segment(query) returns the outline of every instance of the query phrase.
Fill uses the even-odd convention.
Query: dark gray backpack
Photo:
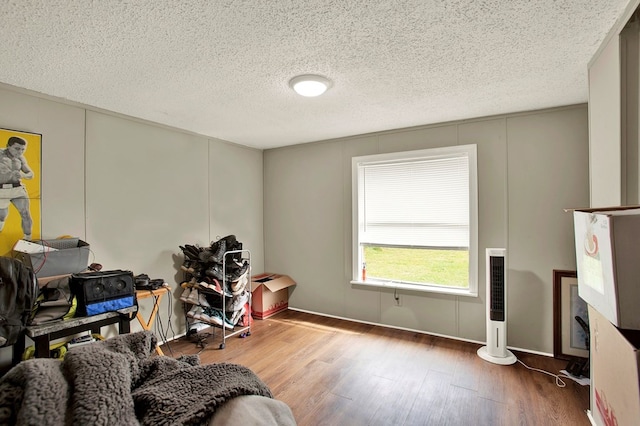
[[[32,269],[28,267],[18,260],[10,257],[0,257],[0,346],[9,346],[14,344],[21,335],[29,319],[36,299],[38,294],[38,286],[36,277]]]

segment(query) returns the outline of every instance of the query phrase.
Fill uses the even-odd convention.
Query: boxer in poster
[[[0,129],[0,255],[8,254],[15,243],[20,239],[31,240],[40,236],[39,221],[40,191],[40,183],[35,174],[40,168],[40,135]],[[31,166],[31,160],[37,163],[37,167]],[[38,211],[34,216],[34,204]]]

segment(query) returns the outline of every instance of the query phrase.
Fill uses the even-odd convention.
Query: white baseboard
[[[313,311],[296,308],[288,307],[288,309],[295,311],[303,312],[320,316],[332,318],[364,324],[372,325],[411,332],[439,337],[476,344],[485,345],[485,342],[437,333],[428,332],[421,330],[414,329],[373,322],[359,320],[322,313]],[[553,354],[510,346],[506,346],[510,349],[521,352],[544,356],[549,357],[553,357]]]

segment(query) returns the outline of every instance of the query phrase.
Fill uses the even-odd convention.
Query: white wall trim
[[[289,310],[300,312],[347,321],[393,329],[411,332],[449,339],[470,343],[483,345],[487,343],[474,340],[462,338],[436,333],[428,332],[420,330],[372,322],[359,320],[332,315],[296,308],[288,307]],[[536,351],[509,346],[506,346],[510,349],[526,353],[549,357],[553,357],[553,354],[544,352]]]

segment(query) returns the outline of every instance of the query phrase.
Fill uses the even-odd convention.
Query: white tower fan
[[[514,354],[508,350],[506,346],[507,326],[507,296],[506,273],[506,249],[500,248],[486,248],[486,264],[487,310],[486,314],[487,330],[487,345],[478,349],[477,354],[483,359],[492,363],[504,365],[509,365],[514,364],[517,360]]]

